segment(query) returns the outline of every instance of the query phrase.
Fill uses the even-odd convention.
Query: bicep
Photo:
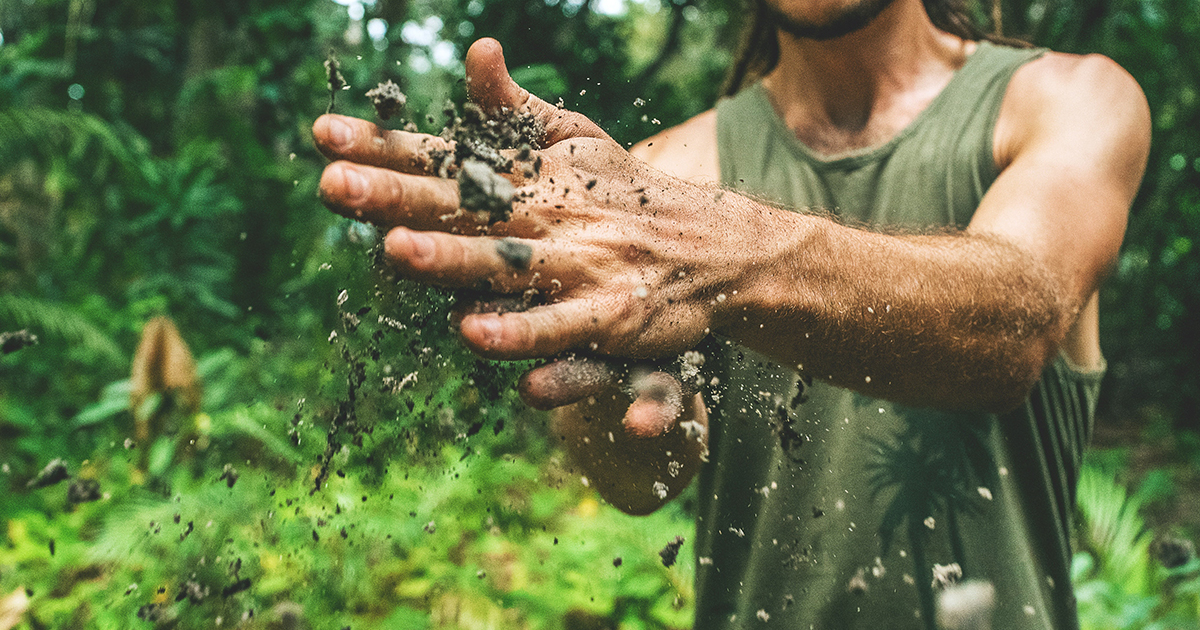
[[[1057,280],[1075,304],[1080,305],[1094,292],[1116,258],[1125,230],[1129,208],[1140,184],[1149,147],[1149,115],[1145,99],[1133,78],[1109,60],[1098,57],[1057,60],[1058,66],[1026,77],[1016,76],[1002,110],[1002,123],[1012,130],[1012,157],[983,199],[968,228],[968,232],[999,237],[1022,249]]]

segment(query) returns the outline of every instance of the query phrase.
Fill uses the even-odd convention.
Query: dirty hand
[[[554,357],[568,351],[636,358],[670,357],[694,346],[727,315],[720,312],[724,296],[747,263],[734,261],[734,252],[751,252],[761,226],[753,225],[753,213],[731,217],[728,204],[717,211],[718,191],[689,184],[655,170],[629,154],[586,117],[547,104],[516,85],[509,77],[498,42],[485,39],[474,43],[466,58],[469,95],[487,112],[530,112],[544,130],[535,158],[541,168],[531,176],[517,168],[508,176],[517,189],[510,218],[490,225],[462,212],[457,181],[431,175],[431,154],[448,147],[436,136],[383,130],[365,121],[333,115],[322,116],[313,126],[317,146],[334,161],[326,169],[319,184],[323,200],[333,211],[386,228],[385,253],[402,275],[423,282],[535,298],[533,307],[519,312],[477,312],[464,315],[459,326],[464,342],[480,356],[507,360]],[[580,391],[536,371],[523,380],[522,394],[536,406],[550,407],[578,400]]]

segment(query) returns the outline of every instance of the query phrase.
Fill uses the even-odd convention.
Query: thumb
[[[496,39],[484,38],[475,42],[468,50],[465,62],[468,94],[471,99],[491,115],[501,109],[530,112],[543,128],[542,145],[549,146],[569,138],[585,137],[609,139],[608,135],[598,126],[582,114],[562,109],[549,104],[520,87],[510,76],[504,59],[502,47]]]

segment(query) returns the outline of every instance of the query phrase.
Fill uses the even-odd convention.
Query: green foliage
[[[1163,478],[1150,476],[1139,490],[1131,495],[1117,482],[1113,471],[1094,463],[1083,466],[1078,487],[1078,533],[1077,550],[1071,569],[1078,601],[1081,625],[1084,630],[1152,629],[1159,630],[1190,628],[1200,622],[1200,560],[1193,554],[1183,565],[1167,568],[1151,552],[1155,537],[1146,527],[1141,514],[1147,499],[1159,493]]]
[[[562,463],[545,430],[546,418],[523,407],[510,387],[524,366],[481,362],[462,349],[446,319],[451,295],[398,282],[373,266],[374,229],[329,215],[315,199],[322,158],[311,148],[308,127],[329,103],[322,61],[333,48],[352,88],[337,94],[335,111],[374,119],[363,93],[385,78],[396,81],[410,98],[405,116],[427,131],[439,130],[446,99],[462,100],[462,56],[473,39],[490,35],[503,42],[514,77],[537,95],[589,114],[622,143],[632,143],[711,107],[732,55],[743,10],[738,0],[629,1],[617,16],[581,0],[377,0],[353,21],[346,6],[328,0],[146,3],[113,0],[41,0],[1,5],[0,31],[0,332],[29,327],[42,343],[0,358],[0,524],[0,595],[24,585],[33,591],[29,620],[18,627],[124,628],[177,627],[277,627],[297,609],[312,627],[682,628],[691,622],[691,562],[662,568],[656,550],[691,529],[686,499],[649,518],[631,519],[601,504]],[[1101,51],[1128,68],[1146,90],[1156,122],[1150,167],[1104,307],[1106,351],[1113,369],[1109,415],[1151,407],[1179,425],[1193,425],[1200,392],[1193,365],[1200,267],[1193,250],[1200,220],[1196,38],[1200,15],[1188,0],[1045,2],[1005,0],[1005,30],[1065,51]],[[1194,627],[1197,586],[1193,564],[1171,572],[1150,561],[1139,510],[1169,484],[1152,475],[1131,498],[1106,474],[1090,468],[1080,483],[1081,547],[1075,573],[1087,627]],[[204,398],[198,415],[172,414],[163,432],[138,445],[130,409],[129,362],[143,323],[159,313],[172,316],[197,358]],[[76,479],[96,479],[106,497],[72,506],[64,484],[32,492],[23,483],[55,457],[64,457]],[[1200,463],[1200,441],[1187,432],[1177,443]],[[366,24],[381,19],[386,31],[373,39]],[[222,595],[244,577],[250,588]]]
[[[125,357],[112,338],[86,318],[79,315],[75,310],[43,301],[16,295],[0,295],[0,320],[14,324],[16,328],[27,328],[36,333],[40,339],[57,340],[94,354],[99,360],[122,361]]]

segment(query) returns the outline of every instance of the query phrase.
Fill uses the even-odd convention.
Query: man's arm
[[[1003,169],[965,233],[913,236],[874,233],[764,205],[738,195],[677,180],[633,158],[582,116],[549,106],[512,84],[494,41],[473,46],[467,62],[473,96],[488,106],[532,110],[548,128],[541,177],[517,182],[522,191],[509,222],[494,225],[487,236],[464,236],[466,225],[438,220],[458,210],[458,194],[453,182],[395,172],[389,165],[419,160],[419,150],[401,159],[383,155],[385,147],[421,144],[399,131],[387,135],[401,140],[376,142],[379,132],[364,122],[336,119],[351,126],[348,143],[334,140],[332,116],[319,119],[313,130],[319,146],[335,161],[322,176],[322,195],[332,209],[389,227],[386,250],[401,273],[426,282],[469,288],[488,281],[496,291],[518,293],[532,288],[550,295],[552,303],[519,313],[469,315],[461,321],[463,340],[479,354],[496,358],[546,357],[577,348],[611,356],[664,357],[691,348],[708,332],[722,333],[815,376],[870,394],[914,405],[1003,410],[1021,401],[1115,257],[1147,152],[1149,124],[1145,101],[1133,80],[1108,60],[1054,55],[1023,67],[1010,86],[997,135],[997,159]],[[496,250],[501,235],[531,246],[535,263],[528,269],[513,269]],[[546,402],[555,399],[552,387],[523,393]],[[362,188],[352,185],[353,174],[365,180]]]
[[[717,329],[776,358],[795,360],[808,374],[872,395],[909,404],[942,408],[1004,410],[1021,402],[1116,258],[1131,201],[1139,185],[1148,149],[1149,115],[1142,93],[1130,76],[1106,58],[1052,55],[1022,68],[1011,84],[1002,109],[996,154],[1002,170],[964,233],[921,236],[888,235],[850,228],[817,217],[801,217],[785,237],[768,240],[763,263],[742,270],[747,280]]]

